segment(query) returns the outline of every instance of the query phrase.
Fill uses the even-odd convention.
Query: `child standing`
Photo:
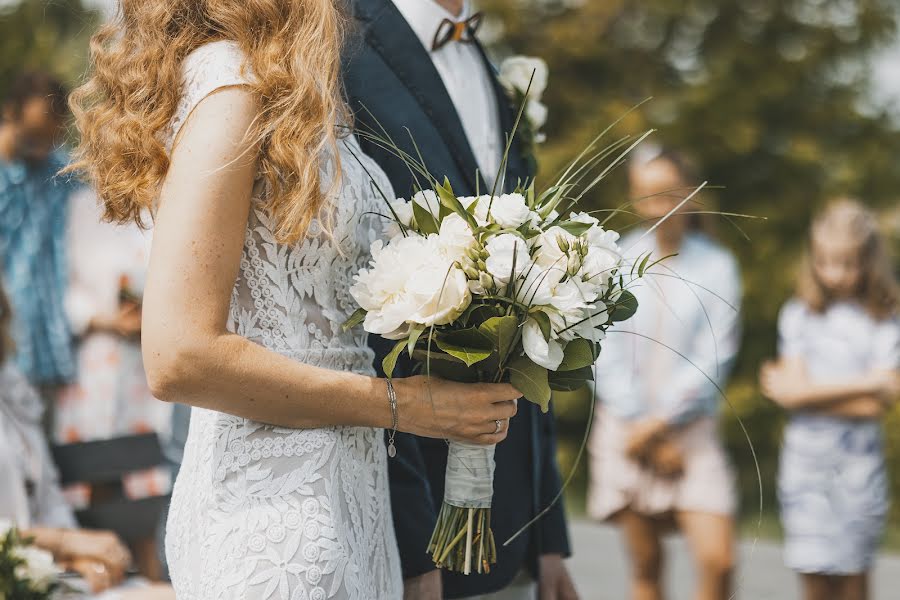
[[[807,600],[861,600],[867,597],[867,575],[876,553],[888,507],[888,486],[883,453],[881,419],[900,391],[900,321],[897,313],[900,295],[874,215],[855,201],[841,200],[830,207],[812,224],[807,262],[800,277],[796,296],[783,307],[779,319],[779,362],[765,365],[761,373],[762,392],[792,413],[784,437],[778,484],[781,515],[786,535],[785,559],[787,566],[801,574]]]

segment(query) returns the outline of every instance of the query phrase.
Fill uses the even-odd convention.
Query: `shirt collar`
[[[471,15],[469,0],[464,1],[462,12],[458,15],[453,15],[434,0],[393,0],[395,5],[427,51],[431,51],[434,38],[440,24],[445,18],[455,22],[467,19]]]

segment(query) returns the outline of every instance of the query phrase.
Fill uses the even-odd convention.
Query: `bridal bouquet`
[[[50,553],[30,545],[28,540],[21,537],[16,529],[9,522],[4,521],[0,523],[0,599],[19,600],[44,600],[52,597],[59,585],[58,580],[60,572]]]
[[[404,351],[428,373],[459,382],[509,382],[546,413],[553,391],[574,391],[593,379],[593,367],[609,327],[632,316],[637,309],[637,300],[626,288],[649,268],[650,255],[626,262],[617,243],[620,235],[591,214],[576,210],[578,202],[624,161],[629,152],[651,134],[625,136],[602,148],[597,145],[616,123],[601,131],[548,188],[539,189],[533,180],[518,182],[512,193],[497,193],[505,177],[510,147],[526,116],[538,70],[533,68],[529,82],[522,88],[518,114],[491,193],[458,197],[448,179],[439,180],[429,173],[422,159],[405,152],[386,134],[363,131],[355,133],[402,159],[419,184],[411,200],[388,198],[373,180],[371,185],[383,197],[386,240],[372,243],[370,263],[357,274],[350,291],[359,307],[343,326],[349,328],[362,324],[367,332],[397,341],[382,363],[389,378]],[[437,566],[466,574],[488,572],[497,559],[491,524],[495,448],[450,441],[443,503],[428,549]],[[513,72],[529,65],[507,66],[507,84],[522,79]]]
[[[638,141],[611,160],[626,144],[622,141],[594,155],[586,149],[555,185],[539,192],[533,182],[519,185],[512,193],[458,197],[446,179],[441,183],[429,176],[430,186],[417,192],[410,201],[386,198],[386,242],[373,242],[371,263],[357,274],[350,292],[360,307],[344,325],[349,328],[362,323],[367,332],[398,341],[382,363],[389,378],[401,353],[406,352],[421,363],[427,373],[461,382],[508,382],[547,412],[552,390],[576,390],[592,379],[592,369],[608,327],[633,315],[637,307],[635,297],[625,289],[634,265],[626,272],[616,232],[605,228],[595,216],[572,210],[580,197],[599,182]],[[495,448],[450,441],[443,505],[428,550],[437,566],[467,574],[487,572],[496,561],[496,547],[490,524]],[[583,187],[579,183],[606,158],[611,163]],[[408,156],[402,157],[424,174],[424,167]]]

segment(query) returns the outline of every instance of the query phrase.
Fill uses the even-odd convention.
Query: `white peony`
[[[514,56],[502,61],[499,78],[504,87],[511,92],[515,90],[524,93],[528,90],[529,99],[539,100],[547,86],[549,72],[546,62],[540,58],[523,56]],[[531,82],[531,86],[529,90],[529,82]]]
[[[489,255],[485,262],[487,272],[498,282],[505,284],[509,282],[515,265],[515,277],[517,278],[530,266],[531,262],[526,242],[516,234],[506,233],[491,237],[486,244],[485,249]]]
[[[55,582],[61,571],[55,563],[51,553],[33,546],[26,546],[13,549],[12,553],[25,563],[16,568],[16,577],[29,580],[36,591],[44,592]]]
[[[546,340],[537,320],[530,317],[524,323],[522,331],[522,341],[525,354],[535,363],[550,370],[557,370],[564,357],[563,346],[555,340]]]
[[[371,249],[372,257],[369,268],[360,270],[350,291],[355,300],[367,313],[364,323],[365,330],[392,339],[401,339],[407,335],[411,324],[438,325],[452,322],[472,302],[466,275],[454,264],[455,260],[441,243],[440,236],[434,234],[426,237],[415,235],[393,238],[386,246],[380,241],[374,242]]]
[[[537,100],[529,100],[526,105],[525,110],[525,115],[535,132],[541,129],[546,123],[548,116],[548,110],[547,106]]]
[[[392,238],[402,234],[401,228],[394,216],[396,216],[400,223],[407,228],[411,226],[413,218],[413,208],[411,203],[402,198],[398,198],[388,202],[389,208],[387,215],[388,218],[383,227],[383,231],[388,238]]]

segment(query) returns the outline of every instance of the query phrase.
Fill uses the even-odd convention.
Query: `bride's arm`
[[[216,410],[275,425],[298,428],[335,425],[391,427],[391,414],[385,380],[352,373],[334,371],[303,364],[278,354],[226,330],[231,291],[238,273],[256,168],[257,146],[245,135],[257,114],[256,99],[244,88],[227,88],[210,95],[195,108],[174,151],[155,220],[151,262],[144,299],[142,344],[146,371],[151,388],[158,398]],[[494,419],[506,419],[515,413],[514,401],[520,394],[508,384],[467,385],[416,377],[395,381],[398,396],[400,429],[419,435],[492,443],[504,439],[506,428],[496,436]]]

